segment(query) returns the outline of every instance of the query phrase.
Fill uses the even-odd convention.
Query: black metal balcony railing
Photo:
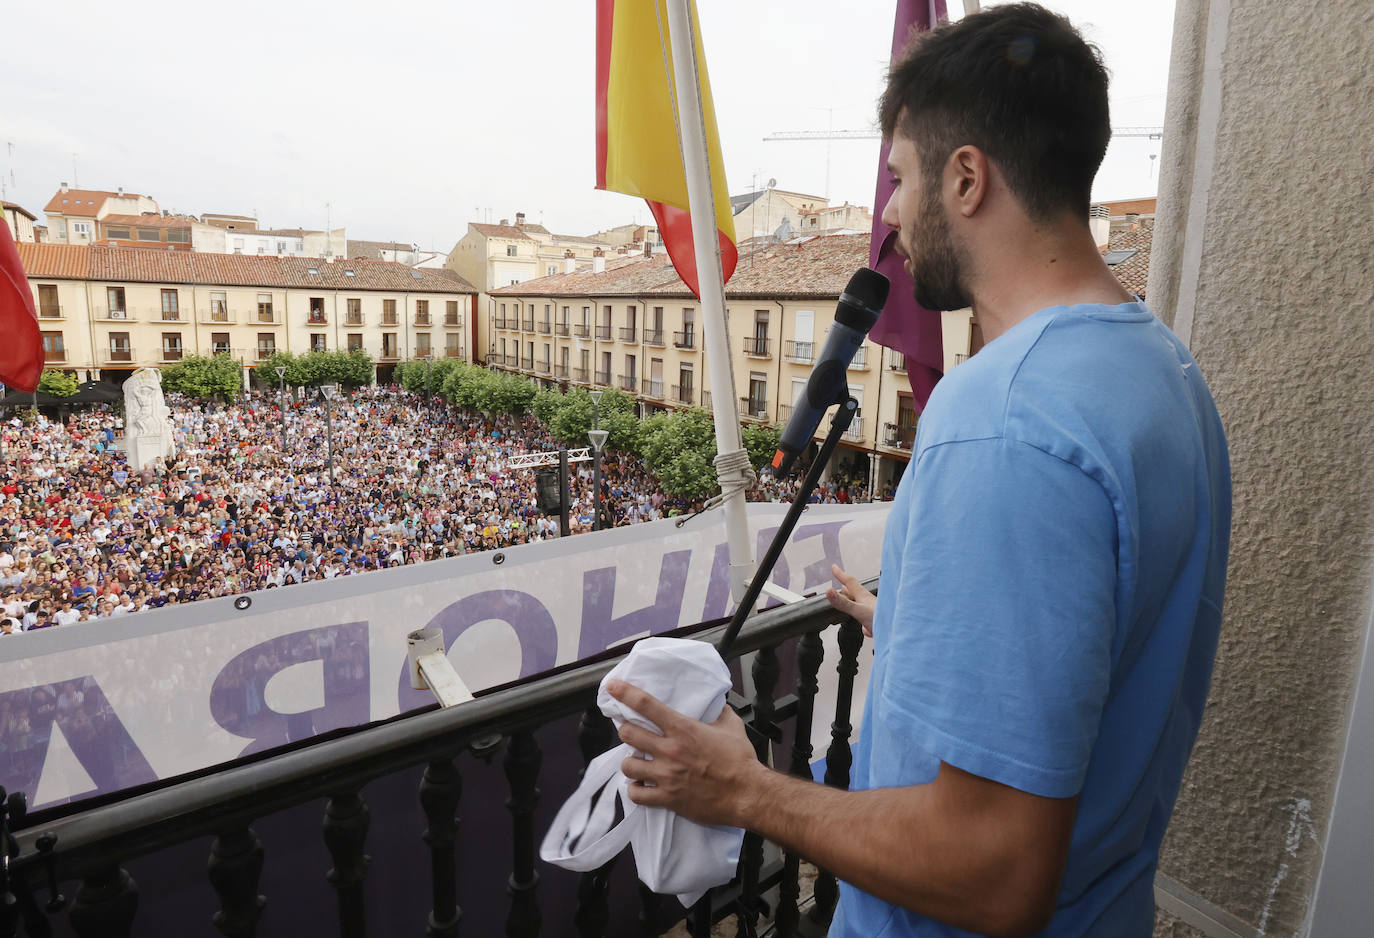
[[[623,654],[479,697],[461,706],[418,713],[108,802],[16,823],[9,884],[20,898],[11,913],[23,919],[27,935],[75,932],[84,935],[200,933],[184,916],[207,891],[188,890],[158,906],[156,889],[140,891],[125,867],[132,862],[175,861],[189,875],[199,839],[210,838],[207,875],[220,908],[201,911],[225,935],[253,935],[269,903],[288,919],[308,915],[314,935],[366,936],[368,921],[428,923],[430,936],[457,936],[460,917],[469,934],[499,934],[528,938],[540,933],[542,920],[576,924],[580,935],[662,933],[684,916],[680,908],[640,889],[640,908],[609,902],[613,877],[629,892],[629,859],[582,876],[547,866],[536,871],[537,832],[534,814],[541,792],[572,791],[579,767],[616,743],[612,725],[595,706],[598,684]],[[731,692],[729,702],[744,719],[759,757],[799,778],[811,778],[816,700],[825,653],[822,634],[839,616],[819,598],[760,612],[747,620],[728,656],[752,654],[753,698]],[[778,891],[771,924],[778,935],[796,935],[801,924],[800,857],[791,850],[769,860],[761,836],[746,834],[736,875],[729,884],[709,891],[688,913],[694,934],[706,935],[716,921],[735,916],[741,934],[754,934],[765,892]],[[837,624],[836,701],[826,754],[825,784],[842,790],[850,785],[853,686],[865,637],[856,621],[843,617]],[[322,837],[333,865],[326,877],[336,893],[333,915],[307,890],[299,866],[310,851],[268,852],[254,828],[271,829],[288,814],[298,818],[314,803],[323,811]],[[413,841],[414,869],[386,877],[386,889],[367,891],[369,825],[373,811],[384,816],[374,849],[406,846],[394,832],[407,819],[407,775],[423,765],[417,798],[428,828]],[[460,837],[460,811],[477,825],[498,810],[493,802],[506,793],[512,833],[510,869],[490,861],[501,852],[479,836]],[[835,877],[822,869],[815,880],[807,933],[825,933],[839,896]],[[41,906],[43,893],[80,880],[67,922],[52,922],[68,904],[58,897]],[[549,735],[578,715],[577,750]],[[576,896],[576,908],[542,909],[539,895]],[[796,677],[789,692],[775,697],[786,661]],[[702,640],[719,641],[723,625],[696,634]],[[552,754],[546,766],[540,736]],[[500,769],[489,764],[502,752]]]
[[[520,366],[523,370],[532,370],[534,366],[534,360],[532,356],[526,356],[521,359]]]
[[[544,374],[550,374],[552,370],[552,362],[544,360],[539,360],[536,364],[535,370],[539,373]]]
[[[555,378],[566,379],[569,377],[569,366],[565,363],[561,364],[558,364],[553,367],[553,374]]]
[[[694,385],[688,384],[686,385],[674,385],[671,389],[671,399],[677,403],[686,404],[694,404]]]
[[[568,337],[570,333],[570,328],[568,322],[562,322],[555,324],[555,335],[562,337]]]
[[[890,447],[906,449],[912,449],[917,428],[913,425],[894,424],[888,421],[885,426],[884,444]]]
[[[538,331],[540,334],[549,335],[552,331],[552,324],[547,321],[541,321],[538,325]]]
[[[383,312],[382,317],[382,325],[392,325],[390,326],[398,325],[398,314],[394,312]]]
[[[867,370],[868,366],[867,359],[867,345],[862,345],[857,350],[849,366],[849,370]]]
[[[631,375],[618,375],[619,387],[625,390],[634,392],[637,388],[637,376]]]
[[[582,338],[586,338],[590,336],[591,328],[588,324],[580,324],[573,327],[573,334],[577,337]]]
[[[595,327],[595,338],[598,340],[611,340],[612,328],[610,325],[599,325]]]
[[[620,327],[618,336],[622,342],[633,343],[637,342],[637,328],[634,326]]]
[[[766,399],[751,397],[740,397],[741,415],[753,419],[765,419],[767,415],[767,403]]]
[[[431,325],[430,314],[426,312],[416,312],[414,318],[414,324],[418,326],[427,326]]]
[[[695,349],[695,334],[694,330],[687,330],[673,332],[673,343],[676,348],[681,349]]]
[[[346,314],[345,325],[360,326],[364,324],[363,316],[361,312],[351,312]]]
[[[611,383],[610,378],[610,372],[608,371],[596,370],[594,376],[594,383],[600,385],[608,385]]]
[[[533,332],[535,327],[533,318],[527,318],[523,320],[522,327],[522,331]]]
[[[651,329],[645,328],[644,333],[643,340],[645,344],[661,347],[665,345],[664,340],[664,332],[661,328],[655,329]]]
[[[123,346],[111,346],[105,350],[104,359],[106,363],[133,363],[136,359],[134,351],[130,346],[125,345]]]
[[[662,379],[646,379],[643,383],[643,396],[654,399],[662,399],[664,396],[664,385]]]
[[[493,329],[507,329],[506,319],[499,316],[493,317]]]
[[[765,357],[769,355],[769,339],[765,336],[751,336],[743,338],[744,354],[759,357]]]
[[[814,359],[814,343],[810,341],[802,341],[790,340],[785,343],[784,354],[789,361],[801,363],[811,363]]]
[[[960,364],[967,361],[970,355],[965,353],[956,353],[954,357],[955,364]]]
[[[456,313],[446,313],[444,323],[447,326],[460,327],[462,324],[462,320],[460,314]]]
[[[889,362],[889,370],[901,372],[906,371],[906,364],[905,355],[901,353],[893,353],[892,359]]]
[[[312,325],[327,325],[327,317],[322,313],[309,313],[307,320],[307,324]]]
[[[579,383],[588,383],[589,369],[582,367],[572,368],[571,376],[574,382]]]

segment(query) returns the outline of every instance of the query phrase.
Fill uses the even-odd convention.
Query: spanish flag
[[[698,265],[694,250],[687,187],[680,144],[666,0],[597,0],[597,58],[596,73],[597,129],[597,188],[645,198],[657,222],[660,236],[681,279],[700,298]],[[702,44],[698,33],[695,42],[723,277],[728,282],[738,261],[733,221]],[[693,23],[698,22],[694,1],[690,9]]]

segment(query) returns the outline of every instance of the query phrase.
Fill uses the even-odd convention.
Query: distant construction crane
[[[880,139],[882,135],[878,130],[813,130],[776,132],[763,138],[764,142],[827,141],[825,185],[825,196],[829,199],[830,163],[829,141]],[[1163,127],[1133,126],[1112,128],[1112,138],[1136,137],[1157,140],[1162,139]],[[972,12],[976,12],[976,0],[974,0],[974,8]],[[1151,171],[1153,175],[1153,162]]]

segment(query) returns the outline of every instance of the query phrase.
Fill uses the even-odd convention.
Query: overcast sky
[[[579,234],[650,217],[641,200],[594,190],[593,110],[594,6],[592,0],[414,0],[410,3],[321,5],[290,0],[213,5],[153,0],[11,4],[5,12],[6,53],[0,57],[0,86],[6,89],[0,141],[6,196],[38,215],[60,182],[147,193],[172,212],[256,214],[266,226],[323,228],[328,218],[354,238],[413,242],[447,251],[472,219],[498,221],[519,211],[559,232]],[[773,131],[871,128],[891,40],[893,0],[698,0],[731,194],[767,184],[871,206],[878,141],[762,142]],[[1112,108],[1116,127],[1163,123],[1173,8],[1171,0],[1050,0],[1102,48],[1113,77]],[[1100,199],[1154,195],[1160,141],[1124,139],[1112,143],[1093,196]]]

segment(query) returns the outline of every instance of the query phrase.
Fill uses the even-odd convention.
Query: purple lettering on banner
[[[666,631],[676,628],[680,620],[691,551],[683,550],[666,553],[662,559],[654,603],[616,618],[612,617],[616,587],[617,569],[613,566],[590,570],[584,572],[582,614],[578,658],[598,653],[637,635]]]
[[[839,537],[840,529],[851,522],[847,519],[841,521],[822,523],[798,527],[795,532],[791,543],[797,543],[817,536],[821,536],[822,558],[806,566],[803,570],[803,583],[799,591],[804,593],[812,588],[831,585],[833,578],[830,569],[831,564],[843,567]]]
[[[370,719],[370,687],[367,622],[355,622],[303,630],[282,635],[247,649],[228,663],[217,676],[210,693],[211,714],[219,725],[232,734],[249,739],[240,757],[343,727],[361,725]],[[269,679],[288,667],[314,661],[323,662],[323,707],[296,713],[281,713],[269,708],[264,696]]]
[[[120,720],[93,675],[54,683],[0,693],[0,779],[7,790],[25,792],[32,807],[46,807],[36,803],[38,786],[48,753],[55,724],[96,789],[50,803],[58,804],[154,781],[158,778]]]
[[[498,620],[509,624],[519,640],[521,651],[521,678],[551,669],[557,661],[558,632],[552,616],[535,596],[516,590],[490,590],[477,593],[454,602],[435,615],[425,627],[442,629],[446,648],[450,649],[459,636],[475,625],[488,620]],[[435,702],[432,692],[415,690],[410,685],[407,662],[402,659],[398,689],[398,711],[404,713]]]
[[[723,543],[716,547],[709,580],[706,599],[702,613],[702,621],[724,618],[733,614],[735,606],[730,594],[728,545]],[[790,588],[790,571],[784,549],[769,577],[769,581],[783,588]],[[762,559],[779,527],[762,528],[758,533],[755,554],[755,560]],[[777,605],[777,601],[769,601],[768,605]]]

